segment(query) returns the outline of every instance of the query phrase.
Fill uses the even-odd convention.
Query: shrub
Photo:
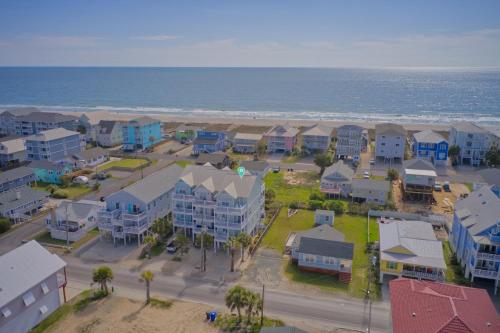
[[[344,206],[341,202],[333,200],[327,200],[329,201],[325,201],[323,206],[325,209],[334,211],[335,213],[339,215],[344,213]]]
[[[289,203],[289,208],[292,209],[299,209],[300,205],[301,204],[297,201],[293,201]]]
[[[89,295],[84,297],[74,304],[74,309],[76,312],[84,310],[91,302],[101,299],[107,296],[106,292],[102,290],[98,290],[93,292],[93,293]]]
[[[52,197],[58,199],[64,199],[68,197],[68,195],[67,191],[60,189],[58,189],[52,193]]]
[[[96,191],[99,190],[100,186],[100,183],[96,182],[96,184],[95,182],[92,188],[95,192]]]
[[[72,176],[70,175],[63,175],[61,176],[60,177],[60,178],[62,182],[65,187],[71,184],[72,178]]]
[[[313,210],[320,209],[323,207],[323,202],[319,200],[309,200],[309,209]]]
[[[9,220],[4,218],[0,218],[0,234],[7,232],[11,227],[11,224]]]
[[[325,195],[323,193],[319,192],[316,191],[316,192],[311,193],[309,197],[310,200],[324,201],[325,199]]]
[[[57,190],[60,188],[56,185],[52,184],[48,186],[47,187],[47,191],[48,191],[52,194]]]
[[[112,176],[112,174],[108,172],[107,174],[106,172],[106,178],[111,178]]]
[[[172,301],[168,300],[164,300],[156,298],[151,297],[150,302],[149,304],[153,307],[161,308],[163,309],[167,309],[171,307],[173,303]]]
[[[392,168],[387,171],[387,176],[390,181],[394,181],[398,179],[399,178],[399,174],[397,170]]]

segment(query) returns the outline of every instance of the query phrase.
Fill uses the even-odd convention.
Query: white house
[[[96,134],[96,138],[99,145],[106,147],[111,147],[123,144],[123,132],[122,127],[123,129],[124,122],[111,120],[101,120],[97,126]]]
[[[429,161],[417,159],[411,159],[413,160],[408,160],[403,163],[403,176],[402,174],[404,192],[405,196],[412,199],[432,199],[432,194],[437,176],[435,168]]]
[[[72,156],[72,160],[75,164],[75,166],[81,169],[88,167],[94,167],[103,163],[109,161],[109,155],[110,157],[109,151],[100,147],[96,147],[87,149],[79,153]]]
[[[315,125],[302,133],[302,144],[304,148],[310,152],[325,152],[329,149],[331,142],[331,136],[332,128],[325,126],[319,125]]]
[[[391,123],[382,123],[375,126],[376,138],[375,145],[376,143],[375,156],[376,159],[382,159],[385,161],[392,161],[401,163],[404,159],[406,139],[407,133],[403,126]]]
[[[483,163],[484,163],[486,154],[490,147],[492,138],[491,137],[491,133],[485,129],[475,124],[468,122],[461,122],[451,126],[449,137],[449,146],[457,146],[461,149],[458,158],[459,164],[466,164],[474,166],[478,166]]]
[[[389,197],[390,191],[390,182],[385,180],[361,179],[352,179],[352,198],[360,201],[382,205],[386,204]]]
[[[351,185],[354,172],[349,166],[342,161],[339,161],[334,164],[326,168],[321,178],[320,187],[320,191],[330,196],[341,197],[347,197],[350,193],[351,189]]]
[[[347,159],[352,158],[353,162],[358,162],[360,159],[360,155],[362,151],[366,150],[367,144],[367,140],[366,133],[365,129],[357,125],[346,125],[340,126],[337,130],[337,135],[336,152],[337,158],[342,159]]]

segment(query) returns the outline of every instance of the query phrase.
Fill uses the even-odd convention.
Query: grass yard
[[[194,162],[192,161],[184,160],[181,160],[174,162],[179,166],[183,168],[187,167],[186,166],[194,164]]]
[[[145,159],[129,159],[125,158],[123,159],[109,162],[102,165],[97,168],[98,171],[102,171],[107,170],[114,167],[117,167],[133,169],[146,165],[149,161]]]
[[[97,228],[94,228],[89,231],[79,240],[75,242],[70,241],[70,245],[73,250],[78,249],[79,247],[93,239],[99,235],[99,232]],[[52,244],[62,246],[66,246],[66,240],[53,239],[50,235],[50,231],[46,231],[33,238],[41,243]]]
[[[54,185],[56,186],[61,190],[62,190],[67,193],[68,197],[66,198],[72,200],[77,199],[82,196],[93,191],[91,187],[86,185],[78,184],[72,184],[66,187],[62,187],[59,185]],[[45,183],[41,182],[37,182],[37,186],[32,186],[33,189],[38,190],[44,191],[48,192],[47,188],[54,184]]]
[[[462,271],[460,264],[454,259],[454,255],[451,249],[450,245],[448,241],[443,241],[443,253],[447,268],[446,270],[445,277],[446,282],[462,285],[470,285],[469,281],[466,280]]]
[[[284,172],[274,173],[270,172],[264,178],[266,189],[272,189],[276,194],[275,201],[281,202],[284,206],[288,206],[289,203],[293,201],[299,201],[305,203],[309,201],[310,194],[320,189],[318,184],[319,176],[315,173],[293,173],[299,178],[301,185],[295,185],[288,184],[284,177]]]

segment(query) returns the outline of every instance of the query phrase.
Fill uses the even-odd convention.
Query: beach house
[[[214,236],[214,250],[222,247],[229,237],[244,233],[254,236],[264,216],[264,204],[265,188],[262,178],[251,175],[240,176],[228,168],[220,170],[210,165],[198,166],[192,165],[185,168],[175,186],[174,194],[172,196],[173,218],[173,224],[176,231],[183,232],[194,240],[196,235],[204,231],[210,235]]]
[[[85,146],[85,143],[82,139],[80,133],[62,128],[57,128],[37,133],[27,137],[26,140],[26,144],[27,160],[31,161],[38,160],[44,160],[54,162],[58,162],[81,152]]]
[[[354,174],[354,170],[350,167],[343,161],[339,161],[326,168],[321,178],[320,185],[320,191],[331,197],[343,197],[347,198],[351,191],[352,179]]]
[[[385,180],[363,179],[352,179],[351,187],[352,193],[351,193],[353,200],[360,202],[375,203],[373,204],[384,205],[386,204],[390,194],[390,182]]]
[[[109,159],[110,154],[109,151],[103,148],[99,147],[93,147],[95,148],[86,149],[79,153],[72,156],[72,161],[76,167],[81,169],[86,168],[91,168],[110,160]]]
[[[338,159],[351,159],[355,162],[359,162],[361,152],[366,150],[367,144],[368,143],[365,129],[363,127],[356,125],[343,125],[345,126],[340,126],[337,130],[336,154]]]
[[[35,182],[35,175],[33,169],[23,166],[0,173],[0,192],[11,190],[23,186],[28,186]]]
[[[211,153],[223,151],[225,149],[226,141],[226,133],[222,131],[206,130],[199,130],[195,139],[194,138],[193,153],[194,155],[198,155],[201,153]]]
[[[258,161],[250,160],[239,161],[239,165],[245,168],[246,172],[250,174],[258,176],[263,178],[270,170],[270,165],[267,161],[263,160],[256,160]]]
[[[460,150],[458,157],[458,163],[467,165],[478,166],[484,163],[486,154],[490,147],[491,141],[490,137],[491,133],[487,130],[473,123],[467,122],[455,123],[450,127],[449,138],[449,146],[458,146]]]
[[[403,278],[390,281],[389,285],[390,293],[391,322],[392,326],[390,331],[394,333],[424,332],[429,333],[460,332],[481,333],[500,332],[500,317],[487,291],[482,289],[429,281],[419,281]]]
[[[158,143],[162,140],[162,136],[161,121],[145,116],[128,121],[122,126],[123,140],[123,149],[126,151],[145,150]]]
[[[0,280],[0,333],[25,333],[29,331],[61,306],[61,300],[59,289],[63,287],[63,294],[65,299],[66,276],[65,271],[66,263],[57,255],[51,253],[37,242],[32,240],[1,256],[0,257]]]
[[[435,168],[429,161],[417,159],[408,160],[403,162],[403,173],[402,177],[404,193],[405,197],[412,200],[432,200],[433,189],[437,176]]]
[[[0,167],[11,166],[19,165],[21,161],[22,162],[26,160],[26,151],[25,142],[23,138],[2,138],[0,141]]]
[[[0,136],[11,136],[16,135],[16,118],[20,116],[32,114],[30,113],[39,111],[36,107],[20,107],[18,108],[9,108],[0,113]]]
[[[149,230],[152,224],[156,219],[163,218],[171,212],[171,197],[174,187],[180,176],[183,170],[180,166],[173,164],[142,179],[133,184],[126,187],[121,190],[110,195],[105,198],[106,207],[98,212],[98,227],[102,237],[113,240],[113,242],[124,240],[125,244],[135,241],[140,244]]]
[[[15,223],[23,221],[30,218],[31,216],[39,211],[47,201],[48,194],[47,192],[35,190],[28,186],[18,187],[18,188],[0,193],[0,217],[8,218]]]
[[[65,115],[57,113],[47,112],[35,111],[28,114],[21,115],[15,117],[15,134],[21,136],[34,135],[44,131],[47,131],[52,129],[63,128],[70,131],[74,131],[78,128],[79,121],[77,117],[70,115]]]
[[[112,147],[120,145],[123,143],[123,127],[126,123],[121,121],[107,120],[101,120],[97,126],[96,133],[96,140],[99,145],[105,147]]]
[[[428,129],[423,131],[413,134],[411,141],[411,149],[414,157],[418,159],[422,159],[430,161],[433,165],[437,166],[441,166],[446,165],[448,157],[448,143],[446,139],[441,135],[433,130]]]
[[[208,163],[218,169],[222,169],[231,165],[231,161],[230,157],[226,154],[222,152],[216,152],[214,153],[209,154],[203,153],[199,154],[197,158],[196,159],[196,164],[199,165],[204,165]]]
[[[263,135],[261,134],[243,133],[239,132],[234,136],[233,143],[233,152],[248,154],[257,152],[257,147],[259,143],[263,138]]]
[[[380,283],[384,282],[384,276],[392,276],[439,281],[443,281],[446,268],[441,241],[437,240],[431,223],[419,221],[380,220],[379,224],[380,244]]]
[[[65,240],[68,239],[72,242],[79,240],[89,231],[93,229],[97,226],[97,216],[99,211],[105,208],[105,203],[100,201],[84,200],[73,202],[64,199],[56,209],[52,209],[50,213],[46,218],[46,223],[48,231],[53,239]]]
[[[381,160],[391,162],[401,163],[404,159],[405,150],[407,133],[404,127],[400,125],[391,123],[382,123],[380,124],[376,124],[375,129],[375,158]]]
[[[489,169],[484,169],[479,171],[478,173],[483,181],[474,182],[473,185],[473,189],[476,190],[483,186],[487,185],[491,185],[491,190],[498,196],[500,197],[500,169],[496,168],[487,168]]]
[[[56,184],[62,184],[61,176],[69,174],[73,171],[73,166],[68,163],[54,163],[47,161],[39,160],[41,161],[34,161],[30,162],[28,166],[34,171],[36,181],[40,181],[45,183]]]
[[[317,124],[312,127],[306,130],[302,134],[302,147],[310,153],[324,153],[328,151],[330,147],[331,141],[331,137],[332,129],[333,128]]]
[[[287,124],[285,125],[279,125],[272,127],[268,132],[264,134],[264,139],[267,145],[267,152],[272,153],[292,153],[293,149],[297,143],[297,139],[299,130]]]
[[[470,194],[467,198],[459,199],[455,204],[452,228],[449,239],[452,248],[456,254],[457,258],[465,272],[465,277],[473,281],[475,277],[493,281],[496,294],[500,281],[500,199],[497,193],[493,192],[493,185],[489,186],[483,186]]]
[[[175,137],[177,141],[182,142],[188,142],[192,141],[196,138],[197,134],[197,133],[200,129],[200,127],[196,126],[182,124],[175,129]]]

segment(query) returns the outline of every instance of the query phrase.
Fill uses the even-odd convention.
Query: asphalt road
[[[30,238],[45,229],[45,217],[47,213],[45,213],[37,217],[33,220],[14,227],[14,229],[0,237],[0,255],[1,255],[17,247],[22,244],[22,241]]]

